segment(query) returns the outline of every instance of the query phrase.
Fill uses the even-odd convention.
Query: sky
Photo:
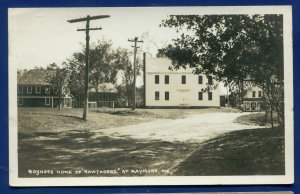
[[[60,64],[67,59],[71,57],[72,53],[80,51],[85,43],[85,31],[75,31],[79,28],[85,28],[85,22],[75,23],[68,23],[67,20],[85,17],[88,15],[110,15],[110,18],[90,21],[90,27],[102,27],[102,30],[90,31],[90,43],[92,44],[102,39],[111,40],[114,48],[120,47],[132,50],[133,43],[127,41],[137,36],[145,42],[139,45],[141,53],[146,52],[153,56],[157,53],[157,49],[161,48],[171,42],[172,38],[178,37],[179,34],[173,29],[161,27],[159,25],[163,19],[166,19],[168,14],[164,11],[154,10],[150,8],[146,9],[124,8],[64,8],[44,9],[11,9],[9,12],[9,51],[12,60],[10,62],[14,63],[20,69],[31,69],[35,67],[45,67],[52,63]]]
[[[286,13],[291,7],[284,8],[275,6],[266,8],[262,6],[233,7],[227,6],[217,7],[213,7],[135,7],[129,7],[75,8],[13,8],[9,9],[9,66],[16,67],[19,69],[31,69],[35,67],[45,67],[52,63],[60,65],[75,52],[81,51],[84,47],[85,43],[85,33],[76,31],[79,28],[85,28],[85,22],[75,23],[68,23],[67,20],[85,17],[88,15],[92,16],[99,15],[110,15],[110,18],[91,21],[90,27],[102,27],[101,31],[91,31],[90,36],[91,45],[101,39],[111,40],[114,48],[121,47],[133,50],[132,43],[127,41],[137,36],[145,42],[140,45],[140,56],[144,52],[150,53],[149,56],[155,57],[158,49],[163,47],[172,42],[172,39],[178,37],[181,33],[176,33],[175,29],[171,28],[159,27],[159,24],[170,15],[183,15],[228,14],[275,14]]]
[[[145,42],[140,45],[140,53],[145,52],[151,53],[150,55],[155,56],[157,49],[161,48],[180,35],[172,28],[158,27],[162,20],[167,18],[168,15],[189,15],[194,14],[198,15],[213,14],[265,14],[284,13],[291,7],[285,7],[286,9],[276,6],[271,7],[257,6],[237,7],[231,6],[197,7],[132,7],[72,8],[9,8],[9,61],[10,65],[16,66],[20,69],[31,69],[35,67],[45,67],[53,62],[59,65],[74,53],[80,51],[85,43],[85,31],[75,31],[79,28],[85,28],[85,22],[75,23],[69,24],[67,20],[85,17],[88,15],[110,15],[110,18],[91,21],[90,27],[102,27],[101,31],[90,31],[91,43],[95,42],[102,39],[111,40],[114,48],[120,47],[133,50],[132,43],[127,41],[137,36]]]

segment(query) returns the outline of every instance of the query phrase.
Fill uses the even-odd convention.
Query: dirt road
[[[85,170],[110,169],[128,169],[130,170],[155,169],[159,172],[150,175],[170,175],[164,170],[172,170],[198,148],[202,142],[216,136],[227,132],[245,129],[258,128],[257,126],[242,125],[237,123],[233,123],[234,119],[238,117],[250,113],[224,113],[210,113],[194,114],[188,115],[183,118],[171,119],[161,119],[134,125],[115,128],[99,129],[89,129],[91,128],[64,131],[58,132],[44,132],[34,131],[30,133],[25,133],[19,132],[18,150],[19,176],[24,177],[49,176],[51,175],[42,175],[30,174],[30,170],[48,169],[53,170]],[[119,174],[107,176],[138,176],[137,174]],[[106,176],[102,174],[80,174],[79,176]],[[52,176],[76,176],[67,174],[62,175],[54,173]],[[146,174],[138,174],[139,177]]]
[[[214,137],[218,135],[226,132],[238,130],[247,129],[259,128],[258,126],[244,125],[237,123],[232,122],[238,117],[243,115],[252,114],[250,113],[206,113],[204,114],[197,114],[189,115],[184,118],[178,119],[161,119],[145,123],[130,126],[100,130],[105,134],[111,136],[128,136],[132,138],[160,140],[172,142],[177,141],[192,142],[199,143],[206,140]]]

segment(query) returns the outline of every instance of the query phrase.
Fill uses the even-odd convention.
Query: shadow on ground
[[[194,152],[179,165],[176,168],[174,174],[177,175],[197,176],[234,175],[284,175],[285,171],[284,155],[284,137],[283,130],[278,128],[274,129],[268,128],[263,129],[253,129],[230,132],[217,137],[204,143]]]
[[[156,140],[134,139],[127,136],[107,136],[100,132],[91,132],[87,130],[75,130],[66,132],[54,133],[45,132],[25,133],[19,132],[19,147],[18,151],[19,173],[19,177],[43,177],[108,176],[152,176],[167,175],[190,176],[255,175],[283,175],[285,170],[284,167],[284,137],[283,132],[277,129],[260,128],[229,132],[200,144],[183,142],[169,142]],[[125,174],[122,170],[128,170]],[[81,173],[74,173],[79,170]],[[48,173],[50,169],[52,173]]]
[[[106,136],[98,132],[94,133],[87,131],[73,131],[57,133],[19,133],[19,177],[47,177],[51,176],[55,177],[68,176],[125,176],[162,175],[169,175],[170,172],[165,171],[178,163],[196,148],[196,144],[189,144],[177,142],[173,143],[161,141],[151,141],[140,139],[133,139],[125,136],[121,137],[112,137]],[[89,169],[89,173],[74,174],[75,171],[83,171]],[[117,173],[106,173],[110,170],[117,170]],[[129,170],[129,173],[121,174],[122,170]],[[47,170],[52,170],[53,174],[49,174]],[[100,173],[95,173],[97,169]],[[72,174],[67,173],[70,170]],[[134,173],[130,173],[132,169]],[[64,172],[64,174],[56,172]]]

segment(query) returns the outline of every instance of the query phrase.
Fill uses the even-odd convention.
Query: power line
[[[137,43],[143,43],[143,41],[142,40],[138,40],[138,37],[133,38],[135,39],[128,39],[129,42],[134,42],[134,46],[132,46],[134,49],[134,55],[133,72],[133,76],[132,93],[132,110],[135,110],[136,106],[136,58],[137,48],[140,48],[138,47],[137,47]]]
[[[85,70],[85,84],[84,99],[84,103],[83,118],[86,122],[87,121],[88,107],[88,103],[89,87],[88,89],[89,81],[89,42],[90,38],[89,33],[90,30],[100,30],[103,28],[90,28],[90,21],[93,20],[108,18],[110,17],[109,15],[105,15],[91,16],[87,15],[87,16],[88,17],[69,20],[67,22],[71,23],[82,22],[86,22],[86,28],[84,29],[77,29],[77,31],[85,31],[86,33],[86,40],[85,59],[85,65],[86,63]]]

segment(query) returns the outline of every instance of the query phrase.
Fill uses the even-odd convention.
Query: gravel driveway
[[[214,137],[218,135],[226,132],[245,129],[262,128],[258,126],[244,125],[237,123],[232,122],[238,117],[252,113],[205,113],[203,114],[197,114],[189,115],[184,118],[178,119],[161,119],[145,123],[130,126],[100,130],[105,134],[111,136],[128,136],[132,138],[147,139],[159,140],[172,142],[176,141],[187,142],[192,142],[199,143],[206,140]]]

